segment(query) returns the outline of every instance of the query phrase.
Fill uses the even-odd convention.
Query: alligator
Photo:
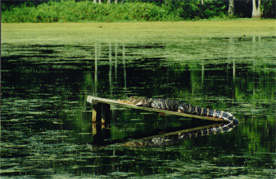
[[[139,97],[133,96],[126,100],[118,100],[121,102],[138,106],[148,107],[172,111],[176,111],[182,113],[192,114],[201,116],[205,116],[210,117],[222,119],[227,122],[231,123],[236,126],[239,122],[231,113],[213,109],[197,107],[190,104],[187,104],[183,102],[174,100],[159,98],[153,98]]]
[[[195,115],[211,117],[216,118],[223,119],[224,123],[221,125],[217,125],[209,128],[201,129],[188,133],[179,133],[176,135],[172,135],[164,137],[157,137],[144,141],[131,143],[137,146],[146,146],[163,145],[172,144],[176,141],[180,141],[188,138],[193,137],[203,136],[211,134],[216,134],[220,133],[229,132],[239,124],[239,121],[231,113],[222,111],[205,108],[198,107],[179,101],[167,99],[158,98],[154,98],[138,97],[133,96],[126,100],[120,102],[131,104],[139,106],[148,107],[166,110],[172,111],[176,111],[182,113],[192,114]],[[129,142],[124,145],[130,144]]]

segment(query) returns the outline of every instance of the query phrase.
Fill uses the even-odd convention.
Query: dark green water
[[[255,178],[276,178],[275,148],[276,70],[275,37],[253,38],[218,38],[188,39],[184,42],[176,44],[149,43],[143,44],[106,43],[95,42],[90,45],[44,45],[2,44],[2,62],[1,121],[1,178],[119,178],[123,177],[144,178],[227,178],[232,177]],[[96,128],[91,123],[91,106],[86,103],[86,95],[115,99],[122,99],[128,96],[166,97],[185,101],[194,105],[231,112],[241,123],[231,132],[188,139],[173,145],[152,147],[132,148],[113,146],[97,148],[94,134]],[[111,124],[107,135],[109,141],[150,133],[159,133],[167,128],[180,127],[188,128],[210,124],[205,121],[173,116],[161,116],[154,113],[128,109],[117,106],[111,106]]]

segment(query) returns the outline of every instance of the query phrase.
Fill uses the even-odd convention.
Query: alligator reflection
[[[114,140],[110,140],[111,136],[110,127],[102,124],[93,123],[92,125],[93,141],[93,145],[89,147],[92,147],[94,149],[100,148],[108,146],[117,147],[129,147],[133,148],[140,147],[155,147],[173,145],[179,143],[183,141],[191,138],[221,133],[228,132],[232,131],[238,124],[232,124],[221,122],[222,123],[217,123],[212,122],[211,124],[206,125],[199,125],[188,128],[186,126],[171,128],[164,130],[154,131],[156,132],[141,135],[131,136],[126,138]],[[223,130],[226,129],[228,130]]]
[[[126,142],[121,145],[126,146],[135,147],[139,147],[152,146],[150,147],[157,146],[162,146],[173,145],[185,140],[195,137],[204,136],[212,134],[223,133],[223,130],[218,130],[219,128],[223,128],[223,124],[211,124],[213,125],[208,125],[199,127],[181,130],[176,131],[159,135],[152,136],[146,137],[136,141],[132,141]],[[232,130],[233,128],[232,129],[227,131],[228,132]]]

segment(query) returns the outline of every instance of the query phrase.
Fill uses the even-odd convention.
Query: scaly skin
[[[193,137],[203,136],[211,134],[215,134],[219,133],[228,132],[238,125],[239,121],[230,113],[218,110],[213,110],[211,109],[192,106],[191,104],[186,104],[182,102],[178,101],[158,98],[133,97],[129,98],[131,99],[124,101],[120,101],[123,102],[139,106],[149,107],[166,110],[174,111],[178,111],[178,112],[191,114],[216,118],[222,119],[227,122],[225,124],[205,129],[202,129],[188,133],[178,134],[178,136],[171,136],[154,138],[149,141],[136,142],[132,143],[126,143],[125,146],[130,146],[135,145],[136,147],[147,146],[167,145],[175,143],[177,141],[182,140]]]

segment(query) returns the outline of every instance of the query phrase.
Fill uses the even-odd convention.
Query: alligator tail
[[[218,110],[214,110],[207,108],[196,107],[191,105],[192,104],[180,104],[178,110],[180,112],[192,114],[203,116],[216,118],[223,119],[225,121],[234,125],[237,125],[239,122],[231,113]]]

